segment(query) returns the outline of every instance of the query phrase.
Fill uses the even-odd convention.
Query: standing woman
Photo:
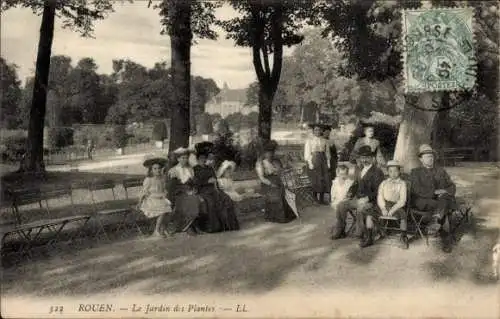
[[[169,169],[167,176],[167,188],[170,201],[173,203],[174,209],[167,228],[168,236],[176,232],[182,232],[187,231],[189,235],[194,235],[200,232],[197,222],[201,209],[199,198],[194,193],[194,170],[189,164],[189,155],[192,153],[189,149],[181,147],[174,151],[177,162],[173,167]]]
[[[148,173],[143,183],[143,187],[137,208],[149,218],[156,218],[156,225],[153,234],[154,237],[165,236],[164,230],[163,220],[167,213],[170,213],[172,210],[170,201],[167,197],[167,193],[165,185],[165,176],[162,171],[166,163],[166,160],[162,158],[151,158],[144,161],[143,165],[148,168]]]
[[[258,176],[261,182],[262,192],[265,197],[265,218],[267,221],[281,223],[287,223],[297,218],[288,204],[285,197],[285,190],[280,177],[280,173],[283,168],[282,163],[274,155],[278,144],[274,141],[269,141],[264,147],[262,156],[257,160],[256,169]]]
[[[329,159],[330,167],[329,165],[330,173],[330,180],[333,181],[336,177],[336,171],[338,160],[338,155],[336,146],[333,140],[330,139],[331,132],[332,128],[328,125],[324,125],[323,128],[323,136],[326,140],[330,151],[330,161]]]
[[[308,167],[308,174],[311,181],[314,194],[317,200],[322,204],[326,204],[325,198],[325,194],[329,192],[331,180],[330,175],[330,160],[331,156],[330,152],[330,148],[323,136],[323,128],[321,124],[311,124],[310,127],[313,131],[313,136],[306,140],[304,147],[304,158]]]
[[[196,152],[196,156],[198,163],[194,168],[194,183],[199,197],[201,198],[203,210],[203,215],[201,216],[199,225],[202,230],[209,233],[237,230],[239,230],[239,223],[236,216],[234,204],[230,197],[220,189],[218,184],[215,170],[213,166],[215,161],[215,157],[213,153],[213,143],[209,142],[202,142],[195,145]]]
[[[350,155],[350,161],[355,162],[360,166],[360,162],[356,162],[358,158],[359,158],[358,153],[359,149],[363,146],[369,146],[374,154],[376,154],[375,160],[375,164],[381,168],[385,166],[386,161],[381,151],[380,145],[380,141],[374,138],[375,131],[373,126],[367,125],[364,129],[364,137],[358,139],[355,144],[353,149]]]

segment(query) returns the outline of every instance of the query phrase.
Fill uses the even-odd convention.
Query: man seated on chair
[[[400,238],[402,248],[408,249],[409,245],[407,234],[407,213],[404,208],[407,200],[407,189],[406,182],[400,178],[401,165],[396,160],[392,160],[387,163],[388,175],[390,176],[380,184],[378,191],[377,204],[382,216],[392,217],[396,217],[400,222],[401,237]]]
[[[452,243],[450,231],[450,216],[455,204],[455,197],[456,187],[448,174],[443,168],[434,166],[435,152],[430,145],[422,144],[419,148],[418,156],[422,166],[412,170],[410,175],[411,187],[411,201],[410,205],[424,215],[425,220],[430,220],[429,229],[436,230],[442,241],[442,248],[444,252],[450,252]]]
[[[384,175],[380,168],[374,165],[374,161],[375,153],[371,150],[370,146],[363,146],[358,150],[358,154],[362,167],[357,178],[357,187],[355,195],[353,199],[343,201],[337,206],[336,223],[332,239],[339,239],[346,236],[345,230],[346,222],[346,218],[349,211],[356,210],[357,236],[361,236],[361,241],[360,245],[362,248],[373,244],[373,217],[378,215],[376,204],[378,187],[384,179]],[[363,225],[366,219],[366,230]]]

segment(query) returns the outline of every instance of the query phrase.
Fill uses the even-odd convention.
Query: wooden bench
[[[477,160],[477,154],[476,149],[467,147],[459,147],[455,148],[445,148],[441,150],[439,158],[441,159],[441,164],[444,166],[456,166],[457,163],[466,160]]]
[[[46,190],[41,190],[38,188],[30,188],[11,190],[10,192],[12,199],[12,211],[15,216],[16,223],[8,225],[2,225],[0,232],[1,232],[2,255],[6,252],[5,245],[8,236],[17,241],[20,246],[15,252],[21,255],[26,255],[31,258],[32,248],[52,245],[58,242],[60,238],[60,234],[67,225],[75,223],[80,224],[80,229],[84,227],[91,216],[85,215],[76,215],[55,218],[51,216],[48,199],[59,198],[62,196],[69,196],[71,203],[70,210],[73,211],[72,189],[66,185],[61,186]],[[20,207],[32,204],[38,204],[42,219],[32,221],[25,217],[20,211]],[[68,239],[71,243],[81,232],[77,232]],[[45,202],[45,206],[41,203]]]

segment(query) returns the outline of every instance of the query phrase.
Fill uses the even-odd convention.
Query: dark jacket
[[[432,199],[436,198],[435,191],[439,189],[444,189],[452,196],[454,196],[456,191],[456,187],[447,172],[442,167],[435,167],[431,169],[423,167],[419,167],[412,170],[410,176],[410,183],[411,197],[412,201],[417,198]]]
[[[361,179],[360,175],[362,170],[358,171],[356,198],[360,198],[363,197],[368,196],[369,202],[375,204],[377,199],[378,189],[379,186],[385,178],[383,171],[375,165],[372,166]]]

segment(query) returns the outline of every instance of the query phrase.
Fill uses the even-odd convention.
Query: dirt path
[[[57,252],[50,259],[42,260],[16,268],[5,269],[2,275],[2,296],[5,305],[50,296],[70,296],[74,303],[84,297],[90,297],[97,302],[111,298],[118,300],[141,296],[155,296],[172,302],[179,293],[199,303],[217,300],[215,296],[244,296],[253,316],[270,315],[269,310],[278,310],[280,315],[346,315],[387,317],[389,313],[396,316],[412,317],[444,315],[459,317],[498,317],[498,286],[491,276],[491,248],[498,239],[498,169],[487,167],[450,169],[450,173],[459,186],[459,192],[473,193],[476,200],[473,226],[461,239],[450,254],[443,254],[433,240],[428,248],[422,240],[414,241],[407,251],[399,249],[395,238],[378,241],[374,246],[361,250],[356,239],[350,238],[333,242],[327,238],[333,217],[328,208],[306,209],[303,220],[285,224],[272,224],[257,220],[244,225],[244,229],[236,232],[188,237],[182,234],[168,240],[136,239],[102,245],[76,252],[67,251]],[[271,298],[289,298],[284,304],[271,303]]]

